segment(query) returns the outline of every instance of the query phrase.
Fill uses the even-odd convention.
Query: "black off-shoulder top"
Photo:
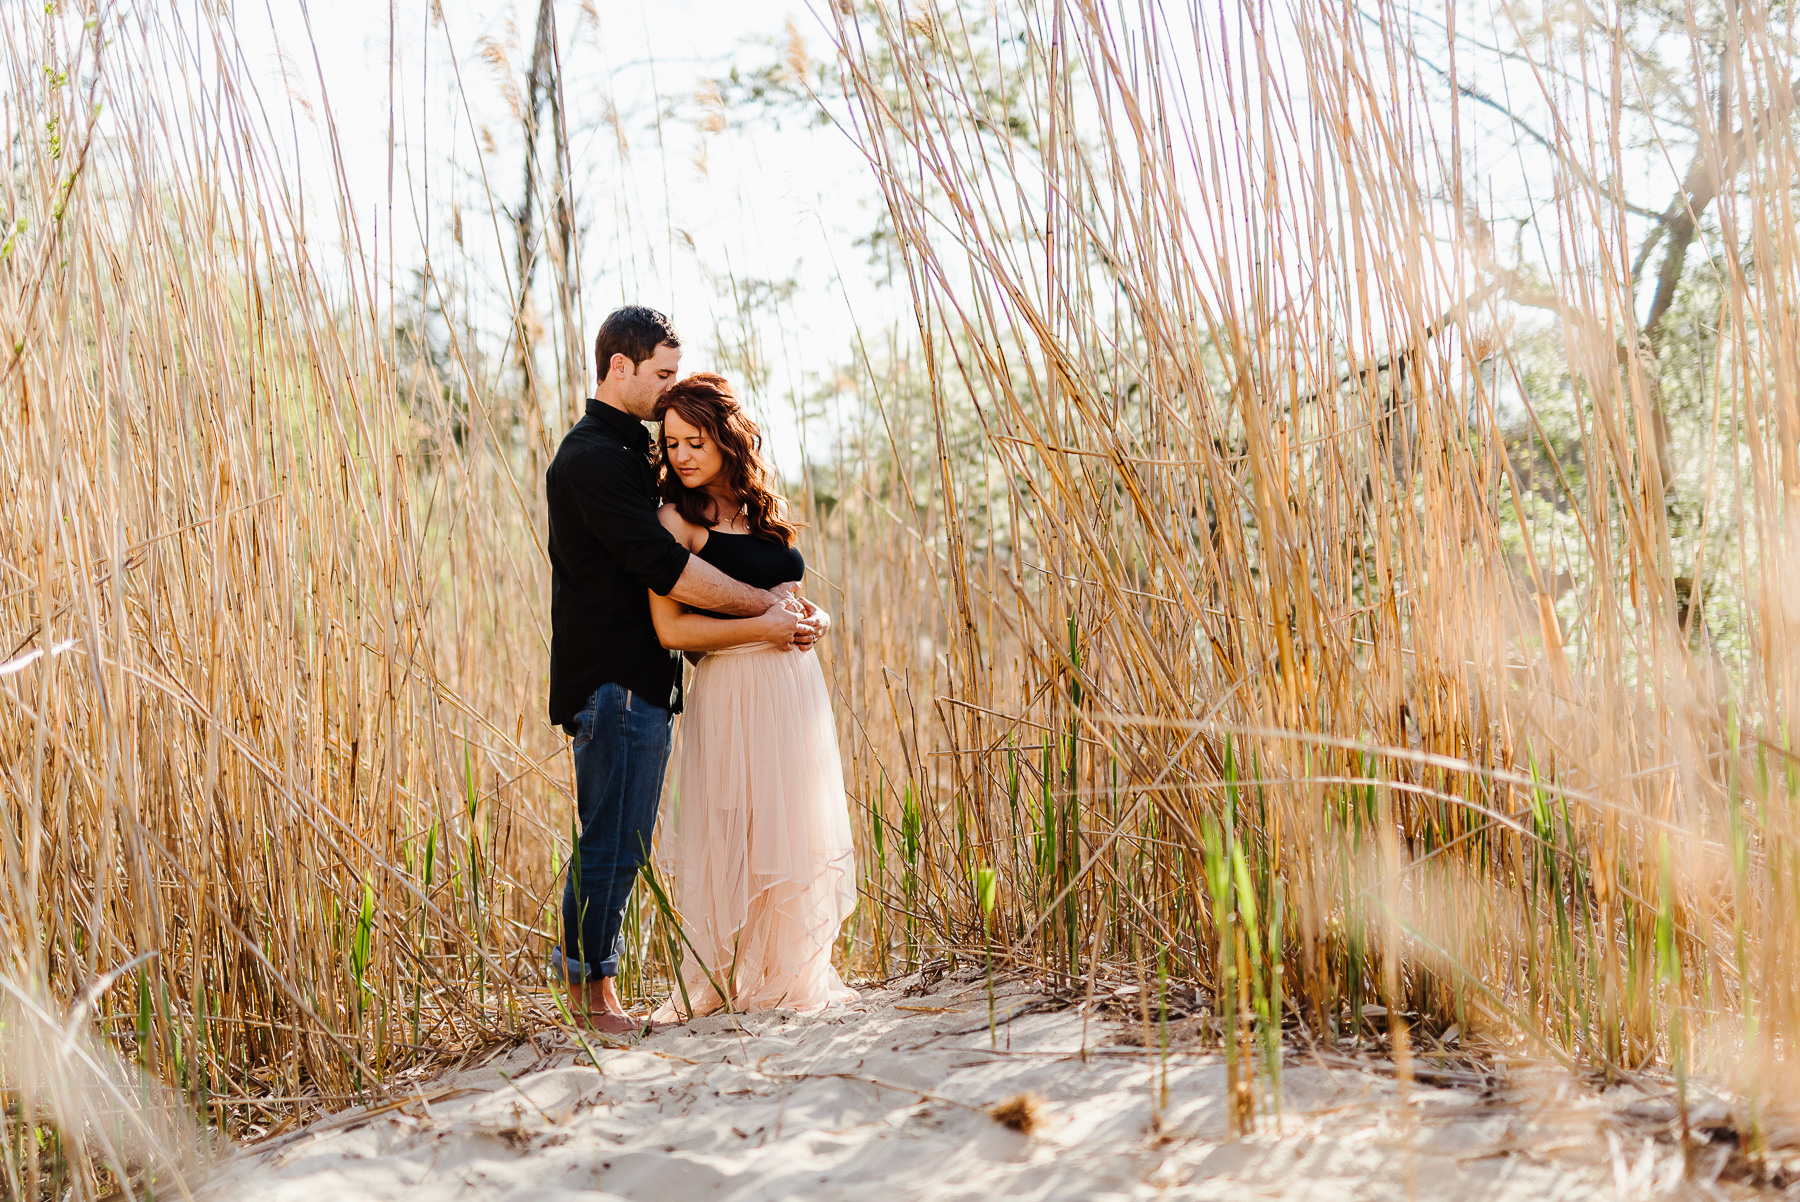
[[[795,548],[747,534],[737,534],[712,530],[697,556],[731,577],[755,588],[770,589],[783,583],[800,581],[804,578],[805,563],[802,554]],[[705,616],[730,619],[740,616],[704,610],[694,610]]]

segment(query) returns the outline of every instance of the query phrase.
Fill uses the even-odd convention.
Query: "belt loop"
[[[625,709],[629,712],[631,710],[633,698],[633,692],[629,689],[625,689],[626,703]]]

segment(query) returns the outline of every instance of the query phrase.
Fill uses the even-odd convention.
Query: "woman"
[[[782,1007],[812,1011],[856,998],[831,965],[831,947],[855,903],[853,851],[834,723],[822,672],[812,650],[793,650],[794,621],[775,614],[743,619],[689,609],[672,599],[651,594],[652,617],[661,643],[698,658],[670,762],[670,807],[661,845],[687,941],[682,988],[654,1018],[672,1022],[727,1007],[741,1012]],[[805,561],[793,545],[797,530],[771,486],[757,428],[743,412],[725,379],[698,373],[670,388],[659,401],[661,519],[688,550],[746,584],[770,589],[802,578]]]

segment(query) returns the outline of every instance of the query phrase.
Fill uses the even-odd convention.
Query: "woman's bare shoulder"
[[[709,531],[704,527],[693,524],[683,517],[674,502],[666,502],[659,507],[658,518],[677,540],[691,551],[697,551],[704,545]]]

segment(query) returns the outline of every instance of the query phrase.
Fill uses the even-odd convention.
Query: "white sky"
[[[610,307],[635,300],[669,311],[685,335],[684,371],[715,368],[741,379],[720,353],[716,331],[736,324],[728,280],[794,280],[798,286],[788,304],[754,307],[770,386],[746,399],[764,421],[779,467],[798,469],[801,433],[791,404],[849,358],[854,330],[877,331],[910,319],[904,301],[873,283],[866,250],[853,244],[875,224],[880,199],[859,156],[840,133],[783,115],[780,124],[730,113],[725,131],[703,134],[695,94],[703,79],[729,71],[732,62],[779,62],[792,19],[815,58],[829,55],[823,34],[802,0],[681,0],[673,2],[558,0],[557,9],[580,240],[584,342]],[[513,253],[513,231],[493,216],[486,189],[507,206],[516,205],[523,188],[519,124],[507,105],[505,75],[522,87],[535,25],[537,0],[441,0],[439,22],[425,0],[237,0],[239,42],[270,110],[293,106],[296,137],[284,156],[299,171],[313,232],[337,227],[322,100],[331,108],[360,239],[404,287],[428,246],[440,272],[463,265],[462,282],[498,333],[508,310],[502,266]],[[449,241],[458,209],[464,235],[460,252]],[[391,216],[389,181],[390,94],[394,140]],[[604,118],[616,110],[625,143]],[[539,268],[540,297],[551,268]]]

